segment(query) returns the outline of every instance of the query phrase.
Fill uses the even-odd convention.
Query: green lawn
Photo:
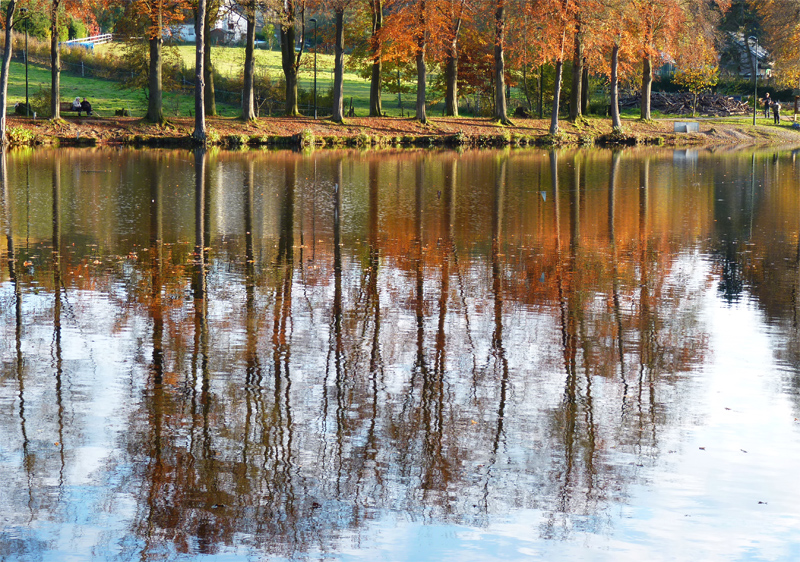
[[[362,78],[346,67],[344,77],[345,106],[349,107],[351,96],[353,105],[358,115],[367,115],[369,108],[370,82]],[[211,54],[213,63],[220,74],[227,76],[241,74],[244,63],[245,49],[241,47],[212,46]],[[255,70],[257,74],[266,73],[274,80],[280,80],[283,75],[280,52],[257,48],[255,55]],[[317,57],[317,92],[322,95],[333,87],[334,56],[320,53]],[[309,92],[313,92],[314,78],[314,57],[313,52],[304,51],[303,59],[299,78],[299,87]],[[397,96],[383,92],[383,108],[388,115],[399,116],[400,112]],[[180,45],[178,48],[187,68],[193,68],[195,59],[195,45]],[[409,108],[412,112],[415,101],[413,95],[403,95],[404,114],[408,114]],[[94,47],[99,53],[108,50],[115,51],[124,46],[118,42]],[[307,111],[308,107],[300,110]]]
[[[86,97],[101,116],[113,116],[116,109],[129,109],[134,116],[143,116],[147,110],[147,101],[143,92],[121,88],[119,83],[108,80],[77,76],[62,70],[60,94],[62,101],[70,101],[77,97]],[[8,94],[9,104],[8,112],[13,114],[13,107],[16,102],[25,102],[25,65],[15,61],[10,64]],[[163,95],[164,112],[167,117],[178,115],[187,116],[194,107],[194,99],[192,95],[171,93],[167,92]],[[29,64],[29,96],[32,100],[35,92],[41,89],[49,89],[51,81],[50,69]],[[218,104],[218,110],[222,116],[237,116],[240,112],[239,108],[226,104]]]

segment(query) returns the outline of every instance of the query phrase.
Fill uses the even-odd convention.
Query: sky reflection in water
[[[800,283],[800,168],[792,151],[464,152],[237,152],[99,150],[15,151],[3,158],[0,224],[5,239],[0,287],[0,470],[0,560],[317,559],[458,560],[788,560],[800,558],[800,493],[794,483],[800,466],[798,294]]]

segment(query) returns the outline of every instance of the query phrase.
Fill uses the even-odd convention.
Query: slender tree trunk
[[[198,4],[195,25],[196,42],[195,97],[195,127],[192,137],[199,142],[205,142],[206,138],[206,132],[204,94],[205,87],[204,82],[204,52],[205,48],[204,37],[204,31],[206,15],[207,0],[198,0]]]
[[[344,9],[338,6],[335,10],[335,40],[334,63],[334,77],[332,107],[333,121],[339,123],[343,122],[343,106],[344,102],[343,89],[343,70],[344,62],[343,39],[343,29]]]
[[[588,68],[586,64],[586,60],[584,57],[583,64],[583,70],[581,80],[581,112],[584,116],[588,111],[589,99],[589,75]]]
[[[426,106],[426,89],[427,71],[426,64],[424,59],[425,47],[424,43],[418,47],[416,58],[417,74],[417,85],[416,108],[416,113],[415,118],[423,123],[427,123]]]
[[[582,116],[581,106],[582,96],[582,84],[583,64],[584,63],[582,33],[579,25],[574,38],[574,48],[572,72],[572,88],[570,96],[569,119],[573,121]]]
[[[58,13],[60,2],[59,0],[53,0],[51,16],[51,111],[52,119],[60,119],[60,51],[58,29]]]
[[[294,46],[296,33],[293,21],[291,23],[281,26],[281,37],[282,67],[285,78],[285,114],[289,116],[295,116],[299,115],[298,102],[297,68],[295,64],[295,57]]]
[[[457,85],[458,71],[458,41],[455,36],[447,47],[445,63],[445,81],[446,85],[445,98],[445,114],[449,116],[458,117],[458,89]]]
[[[245,8],[247,23],[245,56],[243,81],[242,112],[242,119],[246,121],[251,121],[255,120],[254,88],[254,60],[255,38],[255,1],[251,1]]]
[[[619,110],[619,95],[618,80],[619,46],[616,42],[612,48],[611,65],[611,78],[610,82],[611,98],[611,109],[612,127],[615,129],[621,129],[622,125]]]
[[[204,48],[204,63],[203,67],[205,88],[204,95],[205,112],[206,116],[217,116],[215,100],[214,70],[211,58],[211,47],[210,30],[212,18],[216,18],[216,13],[212,15],[211,10],[207,10],[204,22],[203,34]],[[214,6],[218,9],[218,6],[215,2]]]
[[[16,7],[16,0],[11,0],[6,7],[5,36],[5,42],[2,63],[0,70],[0,146],[5,146],[7,142],[6,136],[7,122],[6,108],[8,104],[7,95],[10,63],[12,52],[12,34],[14,14]],[[4,154],[1,158],[5,158]]]
[[[422,0],[420,4],[418,15],[418,31],[416,56],[417,80],[416,113],[415,118],[423,123],[427,123],[426,106],[426,91],[427,71],[425,59],[426,47],[426,1]]]
[[[505,0],[497,0],[495,15],[495,42],[494,51],[495,73],[495,118],[503,124],[510,124],[507,112],[507,105],[505,81],[504,49],[505,13]]]
[[[553,100],[551,118],[551,123],[549,131],[549,134],[554,135],[558,134],[559,128],[558,124],[559,118],[559,104],[562,86],[563,68],[563,60],[557,60],[555,67],[554,100]]]
[[[372,54],[373,60],[370,91],[370,117],[378,117],[382,116],[382,103],[381,96],[382,74],[382,48],[380,40],[380,31],[382,27],[383,15],[382,0],[371,0],[372,14]]]
[[[643,120],[651,120],[651,94],[653,77],[652,62],[650,56],[648,55],[643,58],[642,84],[641,91],[641,105],[640,118]]]
[[[149,67],[149,97],[148,110],[146,118],[152,123],[164,123],[162,96],[163,96],[162,75],[162,50],[163,42],[162,35],[159,30],[158,37],[149,39],[149,52],[150,56]]]

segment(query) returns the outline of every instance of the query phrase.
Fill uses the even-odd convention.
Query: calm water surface
[[[800,560],[800,162],[791,151],[385,152],[208,152],[62,149],[13,152],[3,157],[0,255],[0,560],[609,560]]]

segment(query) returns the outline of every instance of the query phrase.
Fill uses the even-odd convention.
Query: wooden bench
[[[60,102],[59,108],[61,113],[72,112],[77,112],[79,118],[84,110],[80,109],[74,109],[71,102]]]

